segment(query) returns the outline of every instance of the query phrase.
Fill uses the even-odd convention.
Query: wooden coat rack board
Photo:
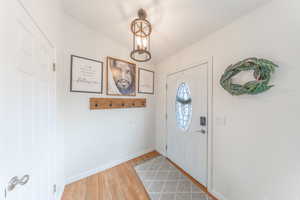
[[[130,108],[135,108],[146,107],[146,99],[127,98],[90,98],[90,109],[92,110],[111,109]]]

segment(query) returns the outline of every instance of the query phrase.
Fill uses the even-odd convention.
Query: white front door
[[[2,38],[0,74],[1,83],[0,87],[1,121],[0,146],[0,175],[1,193],[0,199],[15,200],[54,200],[53,185],[55,180],[54,171],[54,157],[55,115],[55,74],[52,69],[54,61],[54,49],[47,40],[20,3],[16,0],[9,0],[3,5],[4,18],[1,33]]]
[[[169,75],[167,81],[167,127],[168,131],[167,154],[168,158],[174,162],[182,168],[199,182],[206,186],[207,186],[207,134],[208,91],[208,64],[206,63]]]

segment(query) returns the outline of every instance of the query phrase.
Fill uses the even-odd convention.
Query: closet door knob
[[[8,184],[7,189],[8,192],[13,191],[17,185],[22,185],[20,186],[26,185],[29,181],[30,177],[29,175],[25,175],[20,179],[16,176],[11,179]]]

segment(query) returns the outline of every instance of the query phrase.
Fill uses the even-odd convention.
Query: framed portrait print
[[[70,91],[72,92],[89,93],[93,93],[102,94],[103,92],[103,62],[99,61],[74,55],[71,55],[71,66],[70,87]]]
[[[128,62],[123,60],[110,57],[107,57],[107,78],[106,76],[107,84],[107,95],[124,96],[136,96],[136,64]]]
[[[154,94],[154,71],[146,70],[148,69],[139,68],[138,74],[138,91],[139,93],[150,94]]]

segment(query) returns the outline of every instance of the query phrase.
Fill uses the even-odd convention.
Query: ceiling
[[[151,43],[152,61],[156,63],[199,40],[204,37],[228,24],[237,18],[271,0],[125,0],[63,0],[63,3],[65,12],[84,24],[124,46],[132,47],[132,36],[130,30],[130,23],[137,15],[138,8],[145,8],[148,14],[148,19],[153,25],[153,32],[151,36]]]

